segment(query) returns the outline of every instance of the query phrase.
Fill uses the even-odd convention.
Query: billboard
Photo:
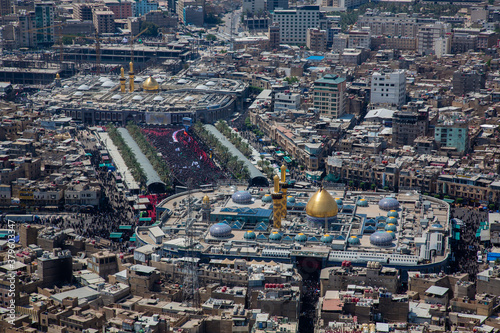
[[[145,115],[145,122],[148,124],[165,124],[163,125],[171,124],[171,115],[170,113],[160,112],[146,112]]]

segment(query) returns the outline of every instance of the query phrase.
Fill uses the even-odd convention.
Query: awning
[[[124,233],[118,232],[113,232],[115,233],[110,233],[110,238],[115,239],[117,239],[122,238],[123,234]]]
[[[456,201],[453,199],[449,199],[445,198],[442,200],[448,203],[453,203]]]
[[[131,237],[130,237],[129,241],[135,242],[136,240],[136,235],[135,234]]]
[[[151,222],[151,218],[150,217],[146,217],[145,218],[141,218],[140,217],[139,222]]]
[[[118,229],[121,230],[132,230],[132,225],[120,225]]]
[[[290,157],[286,156],[283,158],[285,162],[290,163],[292,162],[292,159]]]

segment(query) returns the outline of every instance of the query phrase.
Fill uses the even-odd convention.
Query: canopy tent
[[[121,230],[132,230],[132,225],[120,225],[118,229]]]

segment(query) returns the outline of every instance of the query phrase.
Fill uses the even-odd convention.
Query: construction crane
[[[100,37],[96,32],[95,37],[64,34],[59,33],[57,34],[59,42],[59,58],[60,64],[62,67],[63,57],[63,37],[79,38],[86,39],[90,39],[95,40],[96,60],[96,74],[99,75],[100,73]],[[62,25],[57,25],[49,27],[34,29],[32,29],[33,31],[47,29],[53,27],[64,26],[64,24],[60,24]],[[43,32],[37,32],[40,34],[45,34],[52,35],[51,33]],[[30,29],[26,32],[32,32]]]
[[[61,35],[60,43],[61,51],[61,62],[62,60],[62,37],[70,37],[75,38],[90,39],[95,41],[96,62],[96,74],[100,76],[100,71],[101,67],[100,65],[101,61],[101,57],[100,46],[101,39],[98,34],[97,32],[94,37],[90,36],[69,35]]]
[[[131,37],[130,41],[131,59],[130,61],[133,63],[134,61],[134,40],[136,39],[148,30],[150,28],[143,29],[140,33],[133,37]]]
[[[56,35],[55,33],[41,32],[37,32],[40,30],[45,30],[54,28],[59,27],[65,26],[67,24],[63,23],[62,24],[58,24],[49,26],[36,28],[30,29],[24,32],[28,33],[35,32],[38,34],[51,35]]]

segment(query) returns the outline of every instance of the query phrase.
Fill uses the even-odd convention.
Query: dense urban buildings
[[[500,2],[461,2],[330,0],[308,3],[283,0],[205,1],[107,0],[81,3],[2,0],[0,8],[0,333],[88,333],[105,332],[170,333],[286,332],[290,333],[387,332],[407,333],[500,332],[498,316],[500,269],[500,151],[499,147],[500,77]]]

